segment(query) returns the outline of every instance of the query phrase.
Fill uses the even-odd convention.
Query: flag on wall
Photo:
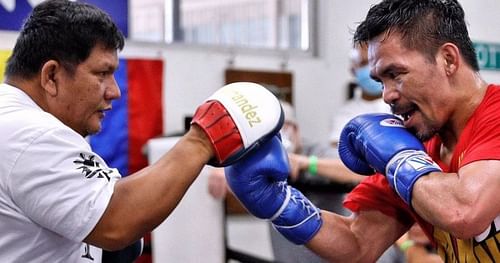
[[[90,137],[91,148],[102,157],[110,167],[117,168],[123,176],[134,173],[147,165],[147,159],[143,151],[143,147],[149,139],[162,135],[163,127],[162,109],[163,65],[162,60],[120,59],[120,64],[115,76],[121,91],[121,98],[113,102],[113,109],[107,112],[102,125],[102,131]]]
[[[0,82],[2,82],[4,78],[5,69],[6,65],[6,63],[11,53],[11,51],[9,50],[0,50]]]

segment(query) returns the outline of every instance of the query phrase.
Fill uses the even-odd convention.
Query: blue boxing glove
[[[388,181],[391,186],[406,203],[411,205],[412,190],[415,183],[421,176],[426,175],[431,172],[441,171],[440,167],[428,156],[422,143],[404,127],[402,120],[392,114],[376,113],[357,116],[347,123],[340,135],[339,148],[339,154],[341,159],[346,166],[354,172],[361,174],[368,175],[378,172],[386,175]]]
[[[289,172],[288,156],[281,143],[280,139],[276,135],[269,140],[240,160],[234,164],[225,168],[225,173],[228,184],[235,195],[251,214],[262,219],[269,219],[277,230],[289,240],[296,244],[305,244],[315,235],[322,225],[322,221],[320,215],[320,210],[313,205],[301,192],[287,184],[287,179]]]

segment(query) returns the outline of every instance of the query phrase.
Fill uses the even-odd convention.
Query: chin
[[[87,135],[93,135],[99,133],[101,131],[101,127],[100,125],[97,127],[89,127],[86,131]]]
[[[427,133],[416,133],[416,137],[422,142],[425,142],[429,140],[434,136]]]
[[[428,128],[422,128],[424,129],[420,129],[413,133],[415,134],[415,135],[420,141],[425,142],[429,140],[434,137],[437,132],[437,130],[436,129]]]

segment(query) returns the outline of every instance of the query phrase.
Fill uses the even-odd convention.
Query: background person
[[[368,51],[366,45],[355,44],[351,51],[350,58],[350,72],[354,78],[355,81],[348,86],[353,87],[353,96],[349,99],[340,107],[335,109],[332,120],[332,126],[330,136],[330,140],[333,146],[337,147],[341,131],[347,122],[356,116],[362,114],[380,112],[390,113],[390,107],[382,100],[382,93],[383,87],[381,83],[374,80],[370,77],[370,70],[368,62]]]
[[[330,156],[334,158],[318,158],[305,153],[297,152],[293,152],[289,155],[291,170],[290,174],[292,181],[297,179],[299,175],[308,171],[311,166],[311,159],[315,163],[313,164],[315,172],[323,177],[327,177],[339,183],[356,184],[364,178],[354,173],[346,167],[338,157],[337,150],[338,143],[341,131],[347,122],[356,116],[365,113],[383,112],[390,113],[390,107],[382,100],[382,84],[372,79],[369,71],[367,45],[354,45],[350,55],[350,72],[355,79],[355,89],[354,96],[345,103],[340,108],[336,108],[332,122],[332,130],[330,136],[331,145],[334,149]],[[284,139],[283,143],[287,148],[287,143]]]
[[[435,250],[431,242],[422,229],[418,224],[414,224],[407,233],[396,242],[398,245],[401,251],[405,254],[406,262],[411,263],[443,263],[443,260],[435,252]]]

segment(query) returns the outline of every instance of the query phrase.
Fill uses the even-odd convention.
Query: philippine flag
[[[102,124],[102,131],[90,137],[91,148],[104,159],[110,167],[118,169],[123,177],[139,170],[147,165],[147,159],[143,147],[149,139],[162,135],[163,128],[162,107],[163,67],[163,61],[159,60],[129,59],[120,59],[119,67],[115,75],[116,80],[121,90],[121,98],[113,102],[113,109],[107,113]]]

